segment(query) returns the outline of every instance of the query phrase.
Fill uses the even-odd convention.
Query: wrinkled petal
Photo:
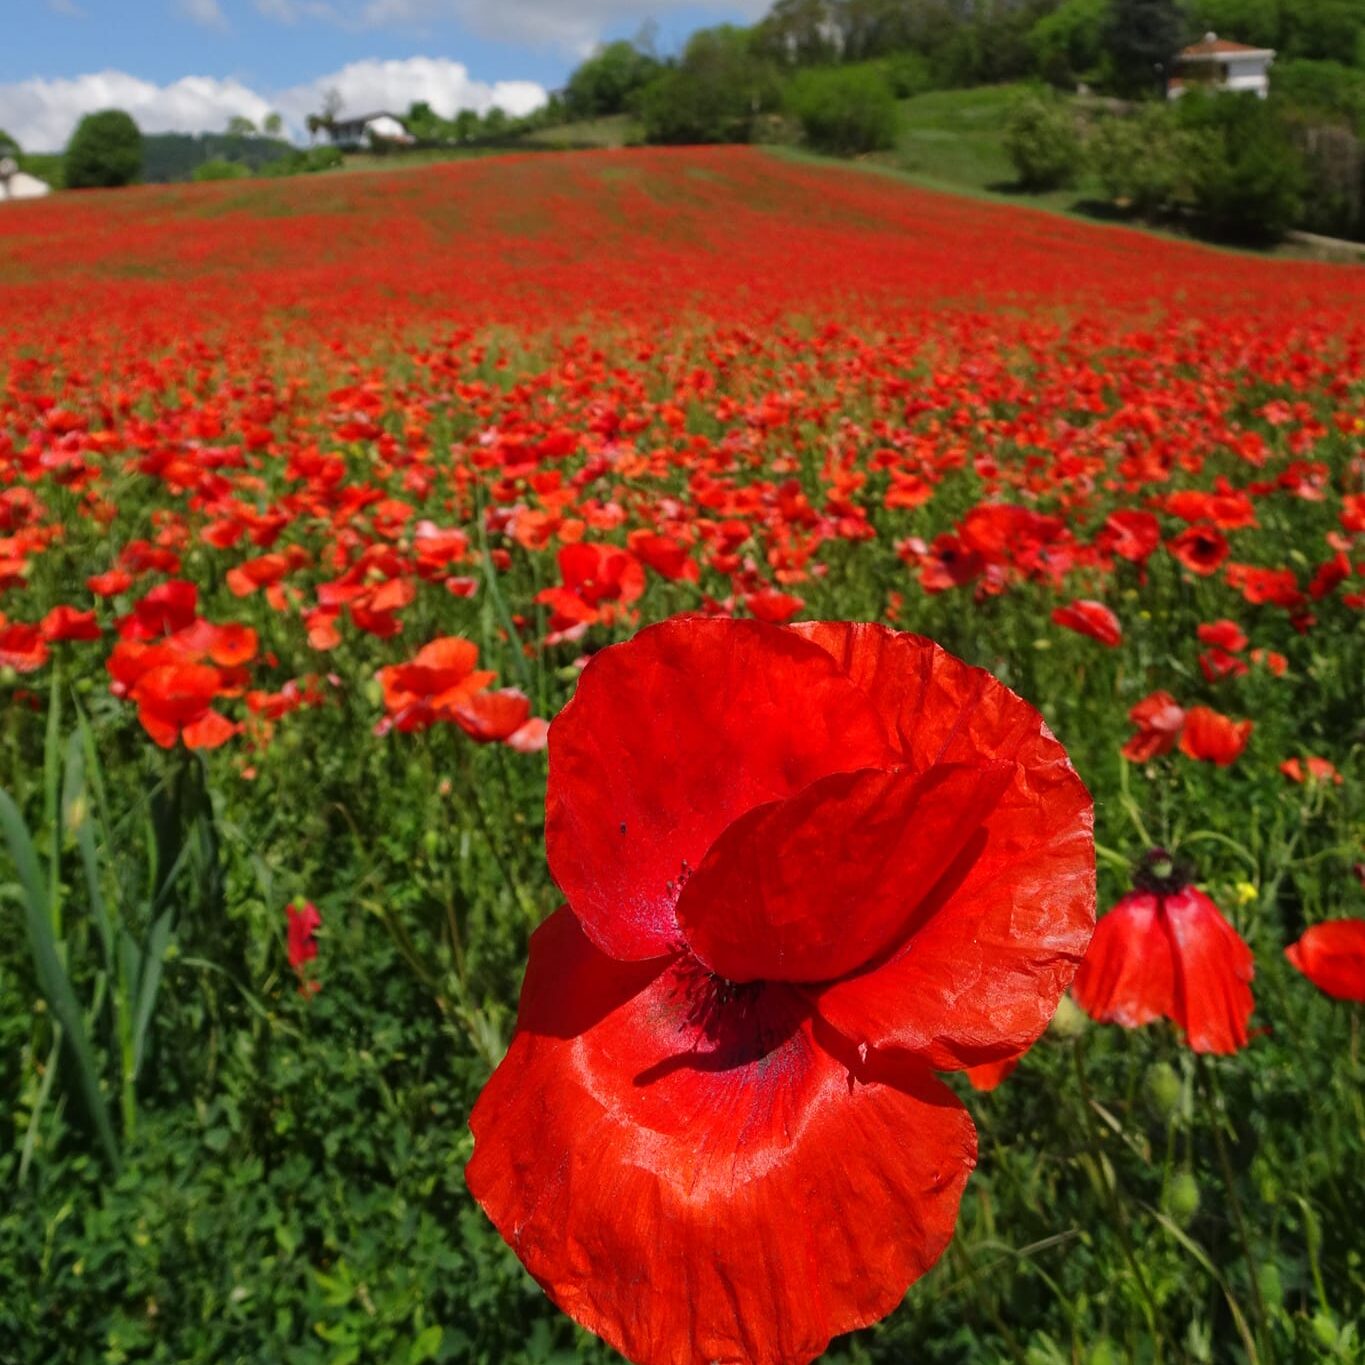
[[[1094,1019],[1134,1029],[1159,1018],[1174,1018],[1176,1006],[1176,975],[1172,941],[1160,912],[1160,901],[1154,893],[1140,892],[1127,895],[1099,920],[1092,943],[1072,986],[1072,993],[1077,1003]]]
[[[1249,948],[1208,897],[1191,886],[1163,900],[1175,951],[1175,1019],[1195,1052],[1230,1054],[1247,1045],[1249,1038],[1248,1024],[1254,1005],[1249,984],[1254,975],[1254,958]]]
[[[1307,929],[1300,939],[1284,951],[1288,961],[1320,990],[1336,999],[1365,1002],[1365,919],[1341,919],[1317,924]]]
[[[982,756],[1014,765],[1014,778],[982,825],[984,842],[956,863],[918,910],[906,944],[885,963],[826,988],[819,996],[820,1014],[856,1044],[912,1050],[934,1068],[957,1070],[1026,1050],[1046,1028],[1088,945],[1094,928],[1095,889],[1092,798],[1037,711],[983,670],[970,667],[923,638],[858,623],[812,623],[789,628],[824,647],[885,717],[899,745],[901,762],[921,773],[936,764],[979,764]]]
[[[832,1336],[878,1320],[898,1304],[907,1286],[933,1264],[951,1238],[963,1185],[975,1159],[975,1134],[966,1111],[939,1082],[915,1067],[858,1078],[825,1049],[809,1010],[789,986],[767,986],[751,999],[708,1000],[711,979],[689,959],[622,963],[597,952],[570,912],[561,909],[533,937],[518,1032],[470,1118],[476,1147],[466,1175],[469,1188],[535,1278],[563,1310],[634,1360],[666,1365],[713,1361],[807,1362],[820,1354]]]
[[[861,967],[906,938],[918,907],[965,852],[985,840],[982,825],[1015,775],[1011,764],[937,766],[919,777],[903,769],[837,774],[817,781],[790,800],[758,807],[734,822],[721,834],[684,888],[677,907],[678,923],[691,950],[716,973],[731,981],[775,980],[814,982],[833,980]]]
[[[840,672],[825,652],[781,627],[752,622],[677,619],[643,630],[632,641],[597,653],[580,677],[576,695],[550,727],[546,842],[551,871],[595,943],[618,958],[643,958],[665,954],[678,940],[675,907],[682,879],[699,866],[715,839],[734,819],[758,805],[785,798],[830,773],[894,766],[895,758],[869,699]]]

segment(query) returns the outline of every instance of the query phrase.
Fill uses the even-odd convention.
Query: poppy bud
[[[1062,1041],[1069,1041],[1081,1036],[1088,1026],[1088,1017],[1068,994],[1062,997],[1047,1031],[1055,1038]]]
[[[1188,1226],[1197,1213],[1200,1205],[1200,1192],[1198,1182],[1190,1172],[1186,1171],[1176,1174],[1168,1184],[1164,1193],[1163,1202],[1167,1214],[1181,1227]]]
[[[1107,1337],[1101,1337],[1091,1345],[1085,1359],[1087,1365],[1120,1365],[1122,1355],[1111,1339]]]
[[[423,832],[422,841],[424,850],[428,856],[434,856],[437,852],[439,848],[439,836],[437,832],[431,828]]]
[[[1175,1069],[1167,1062],[1159,1062],[1148,1069],[1144,1082],[1144,1091],[1147,1102],[1155,1117],[1167,1121],[1174,1117],[1180,1104],[1183,1091],[1182,1081]]]
[[[1261,1265],[1258,1271],[1258,1279],[1261,1297],[1268,1306],[1277,1308],[1282,1304],[1284,1296],[1283,1282],[1277,1266],[1271,1261]]]

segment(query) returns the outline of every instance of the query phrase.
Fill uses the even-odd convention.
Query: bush
[[[1167,106],[1149,105],[1135,116],[1105,119],[1095,130],[1088,149],[1088,160],[1108,196],[1144,216],[1157,216],[1194,205],[1193,185],[1203,147],[1198,136],[1179,127],[1172,111]]]
[[[1281,239],[1300,215],[1306,173],[1283,122],[1268,104],[1253,95],[1193,93],[1184,97],[1176,108],[1180,125],[1198,136],[1204,144],[1193,186],[1194,203],[1209,229],[1221,238],[1266,244]]]
[[[884,62],[885,74],[893,93],[897,99],[909,98],[929,91],[935,88],[934,74],[929,63],[923,55],[911,50],[891,54]]]
[[[192,170],[191,179],[196,182],[208,182],[244,178],[249,174],[248,168],[238,163],[222,158],[212,158]]]
[[[137,125],[125,111],[111,109],[87,115],[81,120],[68,145],[65,156],[65,183],[68,188],[106,188],[127,185],[138,179],[142,168],[142,139]]]
[[[564,99],[566,112],[577,119],[619,114],[633,110],[642,89],[658,75],[660,65],[657,59],[639,50],[629,41],[617,41],[600,48],[573,72],[565,88]]]
[[[1004,136],[1005,148],[1022,188],[1034,190],[1056,189],[1073,182],[1083,162],[1083,147],[1070,110],[1060,101],[1039,96],[1028,96],[1013,106],[1006,120]]]
[[[800,124],[805,140],[813,147],[829,152],[847,155],[884,149],[893,145],[899,121],[895,96],[883,71],[874,65],[813,69],[797,73],[787,91],[787,106]]]
[[[748,32],[730,25],[694,33],[678,65],[659,76],[641,91],[640,111],[647,142],[668,144],[741,143],[751,141],[757,118],[777,105],[779,89],[773,64],[753,52]]]

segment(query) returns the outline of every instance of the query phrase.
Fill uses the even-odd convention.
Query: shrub
[[[934,75],[929,63],[922,54],[912,51],[903,51],[892,54],[884,62],[886,77],[896,98],[903,99],[927,92],[935,87]]]
[[[1271,107],[1253,95],[1207,94],[1198,91],[1183,98],[1178,107],[1178,121],[1205,143],[1192,187],[1195,206],[1214,235],[1249,242],[1266,243],[1280,240],[1301,213],[1305,176],[1302,161],[1293,147],[1287,128]]]
[[[1029,95],[1013,106],[1006,120],[1004,139],[1005,147],[1021,186],[1033,190],[1055,189],[1073,182],[1083,162],[1083,147],[1071,113],[1061,101]]]
[[[694,33],[678,65],[659,76],[641,91],[640,111],[647,142],[668,144],[707,143],[741,143],[750,141],[757,118],[778,103],[778,86],[774,66],[753,52],[748,32],[728,25]]]
[[[788,107],[801,126],[806,142],[820,150],[847,155],[879,150],[893,146],[898,124],[895,96],[883,71],[874,65],[813,69],[797,73],[787,91]]]
[[[191,177],[194,182],[208,182],[242,178],[248,175],[248,168],[238,163],[222,158],[212,158],[193,169]]]
[[[600,48],[583,62],[570,76],[564,95],[565,110],[574,118],[587,118],[628,112],[634,108],[641,90],[658,75],[660,64],[656,58],[638,49],[630,41],[617,41]]]
[[[1108,196],[1140,214],[1150,216],[1168,213],[1193,204],[1193,183],[1203,148],[1198,136],[1178,126],[1174,113],[1165,106],[1149,105],[1135,116],[1105,119],[1095,130],[1088,149],[1088,160]]]
[[[111,109],[87,115],[81,120],[68,145],[65,156],[65,183],[68,188],[103,188],[127,185],[135,181],[142,170],[142,140],[137,125],[125,111]]]

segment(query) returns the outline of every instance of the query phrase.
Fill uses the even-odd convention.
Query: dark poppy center
[[[1133,877],[1134,886],[1139,890],[1163,896],[1173,895],[1184,889],[1194,878],[1193,866],[1186,860],[1159,847],[1148,851],[1137,865]]]

